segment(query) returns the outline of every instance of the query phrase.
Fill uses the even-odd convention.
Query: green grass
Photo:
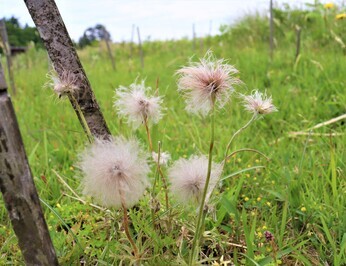
[[[288,132],[304,130],[346,112],[345,56],[342,49],[327,37],[324,45],[316,45],[313,35],[302,35],[301,57],[295,62],[295,43],[290,27],[282,23],[279,27],[273,60],[270,60],[267,39],[260,34],[267,31],[265,21],[255,16],[255,25],[243,20],[234,28],[219,36],[204,39],[204,48],[194,52],[188,40],[144,43],[145,67],[141,70],[137,49],[133,59],[129,60],[129,44],[113,45],[117,61],[117,72],[113,71],[104,46],[90,47],[78,53],[111,131],[114,135],[137,136],[146,146],[146,135],[143,127],[133,133],[130,127],[118,118],[113,107],[114,88],[132,83],[137,77],[146,79],[146,85],[154,87],[159,77],[160,95],[164,95],[165,117],[154,130],[154,144],[160,139],[164,150],[171,152],[173,160],[197,153],[207,154],[209,146],[209,121],[186,113],[183,100],[177,91],[175,71],[185,64],[195,54],[194,61],[210,48],[217,57],[227,59],[240,70],[240,79],[247,85],[238,88],[239,92],[249,93],[254,89],[267,90],[280,111],[257,121],[235,140],[233,149],[254,148],[269,156],[270,162],[257,153],[243,152],[229,159],[224,177],[232,175],[224,180],[221,189],[215,193],[213,200],[215,208],[206,218],[201,259],[207,262],[229,260],[238,265],[275,265],[274,259],[285,265],[341,265],[345,264],[346,234],[345,134],[336,137],[322,136],[304,136],[290,137]],[[75,166],[78,154],[87,145],[87,139],[67,99],[57,100],[52,91],[43,88],[48,70],[46,51],[32,49],[14,59],[14,69],[18,93],[12,97],[34,178],[57,254],[62,265],[76,265],[81,259],[92,265],[128,264],[132,261],[131,248],[121,227],[122,211],[100,210],[80,201],[71,192],[70,187],[79,195],[80,176]],[[130,210],[131,228],[146,265],[178,265],[187,260],[194,232],[196,212],[194,208],[183,208],[172,200],[173,230],[165,228],[168,212],[164,208],[164,194],[158,190],[161,208],[158,214],[161,226],[159,230],[153,230],[148,192],[135,209]],[[214,161],[221,161],[226,146],[233,133],[252,117],[243,110],[239,99],[234,97],[231,102],[216,114]],[[0,200],[0,264],[23,264],[22,257],[3,202]],[[344,120],[313,131],[320,133],[345,133]],[[274,244],[266,242],[263,233],[268,230],[275,236]],[[266,166],[244,172],[240,170],[255,166]],[[61,176],[69,187],[61,182],[57,174]],[[153,165],[151,179],[156,172]],[[258,25],[258,31],[250,26]],[[231,174],[240,171],[236,176]]]

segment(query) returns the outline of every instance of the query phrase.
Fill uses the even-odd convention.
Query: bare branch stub
[[[75,95],[79,105],[92,134],[96,137],[106,139],[110,137],[110,132],[108,128],[90,85],[89,81],[82,66],[67,30],[54,0],[24,0],[24,1],[37,28],[53,64],[60,78],[65,70],[75,74],[77,78],[77,85],[80,89],[77,96]],[[72,102],[71,102],[77,114],[78,116],[78,112]],[[79,122],[83,125],[82,121]]]
[[[7,210],[21,250],[25,261],[26,265],[59,265],[40,204],[38,195],[35,187],[19,130],[12,103],[8,95],[2,68],[0,62],[0,162],[0,187]]]

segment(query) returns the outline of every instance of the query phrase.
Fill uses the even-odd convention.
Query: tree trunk
[[[9,216],[21,250],[25,261],[26,265],[59,265],[40,204],[38,195],[33,180],[30,168],[27,159],[15,115],[12,103],[7,93],[7,88],[4,77],[2,68],[0,62],[0,187]]]
[[[61,79],[63,72],[69,72],[74,74],[78,81],[74,85],[78,86],[80,89],[76,98],[82,112],[93,136],[99,138],[108,139],[110,135],[110,132],[108,128],[90,85],[90,83],[85,73],[69,35],[54,0],[24,0],[24,1],[35,24],[56,70]],[[70,98],[70,100],[82,125],[84,124],[79,115],[78,114],[78,109]]]

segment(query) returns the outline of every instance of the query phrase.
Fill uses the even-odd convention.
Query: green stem
[[[212,100],[211,121],[211,135],[209,151],[208,158],[208,166],[207,175],[204,188],[203,194],[201,199],[199,211],[197,221],[195,236],[194,237],[191,251],[190,255],[189,264],[190,266],[194,264],[193,263],[197,258],[198,249],[201,235],[202,235],[202,228],[204,223],[204,219],[202,219],[204,212],[206,216],[205,203],[205,202],[208,190],[211,175],[212,161],[212,153],[214,145],[214,138],[215,118],[214,105],[215,101],[215,97],[213,97]]]
[[[167,183],[161,168],[160,165],[161,145],[160,141],[158,147],[158,159],[156,162],[157,169],[158,173],[159,174],[155,175],[155,179],[153,183],[152,191],[151,196],[152,194],[152,199],[154,200],[156,196],[155,189],[157,180],[157,176],[161,176],[161,181],[162,179],[165,194],[166,208],[168,211],[169,209],[169,205],[168,188]],[[154,151],[150,132],[149,127],[147,122],[147,118],[144,119],[144,124],[147,135],[149,146],[150,152],[153,153]],[[154,230],[155,228],[155,210],[152,209],[152,215]],[[171,222],[170,220],[170,216],[169,214],[168,227],[169,229],[170,227]]]
[[[248,127],[249,127],[252,122],[256,119],[257,115],[257,113],[255,113],[249,121],[242,127],[237,131],[234,133],[229,142],[226,148],[225,155],[224,154],[223,170],[224,170],[226,162],[228,157],[228,153],[235,138],[238,135]]]
[[[73,93],[69,93],[70,98],[72,101],[77,112],[77,116],[78,116],[84,130],[87,135],[87,136],[89,143],[92,143],[93,141],[93,136],[87,123],[84,115],[77,100],[76,99],[72,94]]]
[[[122,201],[123,215],[123,224],[125,232],[126,235],[132,247],[134,255],[136,259],[139,259],[140,256],[139,255],[138,249],[130,233],[129,228],[129,224],[127,210],[126,206]]]
[[[230,159],[231,157],[240,152],[245,152],[247,151],[257,153],[264,157],[267,161],[270,161],[270,158],[268,157],[263,153],[257,150],[249,148],[243,148],[245,149],[240,149],[235,151],[228,155],[225,159],[226,160]]]

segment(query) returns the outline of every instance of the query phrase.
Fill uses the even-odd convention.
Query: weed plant
[[[346,235],[345,128],[343,120],[309,131],[315,125],[344,114],[346,109],[345,71],[346,67],[342,33],[346,21],[334,17],[345,10],[337,9],[327,11],[319,4],[308,11],[290,10],[276,10],[278,21],[275,28],[276,45],[273,60],[269,58],[267,20],[261,16],[246,17],[231,28],[224,29],[220,35],[203,39],[204,46],[193,52],[191,41],[144,42],[145,68],[141,69],[138,57],[129,58],[130,48],[128,43],[114,44],[112,48],[117,57],[117,72],[113,70],[103,43],[79,51],[79,55],[112,133],[130,138],[135,136],[143,144],[147,143],[147,132],[140,128],[133,130],[124,119],[118,117],[113,107],[114,88],[130,85],[137,77],[146,78],[146,85],[155,88],[159,79],[158,95],[162,95],[166,107],[164,119],[151,127],[151,137],[154,151],[170,151],[173,162],[181,157],[189,158],[191,154],[205,154],[209,147],[209,118],[194,116],[186,112],[183,98],[177,91],[177,77],[173,74],[194,55],[193,60],[203,57],[208,49],[213,49],[215,57],[228,59],[240,71],[239,78],[247,85],[237,88],[241,94],[250,94],[253,89],[266,90],[272,96],[279,111],[257,121],[235,140],[233,149],[254,148],[265,154],[270,160],[257,153],[241,151],[228,159],[222,177],[222,185],[215,192],[211,202],[213,207],[205,218],[198,263],[221,265],[226,263],[240,265],[341,265],[345,264]],[[13,99],[30,164],[56,251],[61,265],[76,265],[80,263],[91,265],[126,265],[134,261],[131,247],[123,229],[123,212],[106,209],[82,196],[76,163],[88,140],[68,101],[56,99],[50,90],[41,88],[47,81],[48,64],[46,52],[33,47],[25,54],[17,56],[14,60],[17,94]],[[170,193],[170,208],[166,208],[162,180],[158,177],[155,191],[157,204],[148,204],[153,196],[147,192],[138,204],[128,210],[131,231],[144,265],[181,265],[188,260],[195,232],[196,208],[192,206],[183,208]],[[232,135],[252,117],[241,108],[241,99],[233,96],[232,101],[216,112],[215,143],[212,159],[220,163],[224,157],[224,150]],[[22,257],[3,202],[0,200],[0,264],[22,264]],[[301,50],[299,58],[295,58],[295,28],[297,17],[310,19],[299,19],[299,25],[302,29]],[[156,227],[153,226],[152,211],[155,207]],[[138,55],[138,47],[134,46],[134,55]],[[302,132],[307,134],[295,135],[290,132]],[[155,179],[155,172],[149,178]]]

